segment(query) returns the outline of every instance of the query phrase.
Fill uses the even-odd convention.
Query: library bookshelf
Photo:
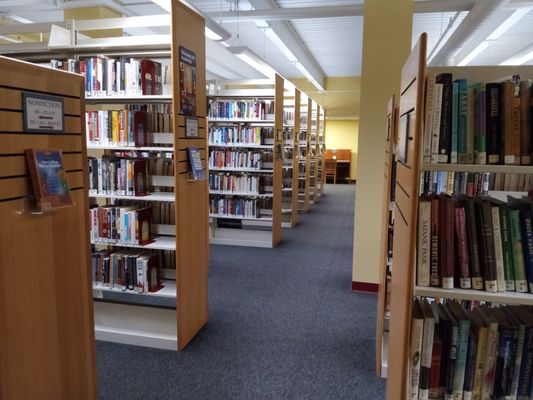
[[[311,125],[310,121],[312,113],[313,100],[302,93],[301,99],[300,116],[300,132],[298,144],[298,155],[299,163],[298,174],[299,178],[298,189],[298,199],[299,211],[305,213],[309,213],[311,201],[310,188],[311,165],[310,146],[310,133]]]
[[[210,194],[209,203],[211,225],[210,230],[210,242],[216,244],[261,247],[274,247],[281,241],[282,213],[282,194],[284,139],[284,120],[283,116],[284,82],[282,76],[276,75],[274,81],[265,81],[272,89],[262,89],[262,94],[254,85],[243,88],[243,81],[236,85],[230,81],[217,83],[218,90],[209,99],[208,123],[209,127],[209,176]]]
[[[377,376],[383,377],[387,377],[387,354],[389,335],[390,307],[390,279],[392,272],[392,255],[390,251],[394,216],[394,188],[392,184],[394,180],[395,171],[394,158],[394,154],[397,123],[397,109],[395,96],[392,96],[388,103],[387,112],[387,129],[385,143],[385,172],[383,184],[383,196],[385,200],[383,212],[383,217],[379,283],[377,313],[376,324],[376,370]]]
[[[299,162],[298,141],[300,129],[300,104],[301,92],[296,87],[293,93],[288,91],[285,96],[284,101],[284,139],[282,189],[282,227],[289,228],[295,226],[298,222],[298,172]]]
[[[79,75],[57,71],[0,56],[0,179],[0,276],[2,335],[0,346],[0,397],[7,399],[51,398],[56,399],[97,399],[95,350],[89,257],[89,246],[87,206],[86,149],[84,138],[84,103],[83,80]],[[60,149],[73,203],[70,207],[47,211],[40,211],[36,209],[31,181],[24,154],[27,148],[42,149]],[[44,128],[37,132],[27,130],[23,122],[25,113],[29,112],[23,102],[23,93],[52,96],[54,100],[63,102],[64,131],[57,132]]]
[[[319,162],[318,149],[318,128],[319,122],[318,118],[320,106],[315,102],[313,100],[311,107],[311,111],[309,115],[309,156],[310,160],[309,173],[309,203],[312,205],[318,201],[319,184],[318,169]]]
[[[532,306],[533,296],[530,287],[528,293],[510,291],[504,286],[503,290],[491,288],[487,260],[491,257],[481,254],[491,245],[482,243],[478,254],[483,258],[483,279],[486,290],[459,289],[456,282],[453,288],[445,289],[438,286],[420,285],[416,263],[419,215],[419,194],[425,186],[420,174],[433,171],[442,171],[452,176],[457,173],[533,174],[532,165],[521,165],[431,164],[423,161],[424,137],[425,128],[429,126],[425,98],[431,98],[429,89],[433,78],[443,73],[451,73],[454,79],[466,79],[469,84],[480,82],[502,82],[514,75],[519,75],[521,80],[533,78],[533,69],[529,66],[465,67],[426,67],[426,35],[423,34],[402,69],[401,92],[399,103],[399,121],[407,115],[408,125],[399,124],[398,137],[405,135],[405,159],[400,158],[397,164],[396,193],[395,202],[398,213],[395,220],[393,253],[394,257],[394,272],[392,276],[392,290],[388,366],[387,399],[405,399],[413,395],[413,375],[409,372],[416,369],[418,360],[410,356],[416,337],[413,332],[414,320],[417,316],[413,304],[414,298],[427,298],[442,301],[451,300],[450,305],[459,301],[469,304],[477,302],[494,304]],[[497,375],[488,388],[483,382],[483,392],[489,397],[493,390],[501,390]],[[495,239],[495,248],[497,234],[491,228],[488,234]],[[498,323],[508,318],[514,320],[512,316],[497,317]],[[477,213],[475,219],[479,225],[485,224],[480,218]],[[493,350],[497,357],[506,357],[498,350]],[[486,190],[481,186],[480,193]],[[487,153],[489,148],[487,135]],[[497,151],[504,151],[500,146]]]
[[[319,163],[318,166],[318,196],[320,197],[324,195],[325,175],[324,176],[325,161],[326,147],[325,143],[326,139],[326,110],[320,106],[318,116],[318,148],[317,150]]]

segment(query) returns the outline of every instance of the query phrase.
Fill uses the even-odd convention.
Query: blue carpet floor
[[[283,242],[276,249],[263,249],[222,246],[212,246],[209,279],[209,322],[182,353],[101,342],[97,342],[97,359],[100,399],[157,400],[173,399],[384,399],[385,381],[375,377],[375,316],[377,295],[353,293],[351,288],[354,194],[354,185],[326,185],[326,193],[307,215],[300,215],[300,225],[283,231]]]

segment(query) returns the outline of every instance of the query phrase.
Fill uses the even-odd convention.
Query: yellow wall
[[[357,179],[357,147],[358,143],[359,121],[354,119],[352,120],[332,120],[328,119],[326,123],[326,149],[350,149],[352,152],[352,157],[350,167],[350,179],[354,180]]]

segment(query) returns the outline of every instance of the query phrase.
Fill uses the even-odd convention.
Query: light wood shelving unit
[[[274,111],[272,118],[265,119],[227,118],[209,117],[209,131],[225,126],[240,130],[244,127],[260,127],[271,128],[274,136],[270,143],[244,143],[232,142],[227,144],[210,141],[209,146],[209,152],[208,157],[213,157],[215,151],[255,150],[267,150],[272,152],[273,160],[267,163],[263,162],[261,168],[246,168],[214,167],[216,160],[210,160],[210,179],[214,182],[215,172],[233,172],[240,176],[265,176],[271,180],[271,186],[269,191],[253,193],[252,195],[233,192],[225,196],[231,199],[240,199],[244,198],[250,200],[265,198],[270,198],[272,206],[267,213],[256,217],[223,213],[210,213],[210,240],[212,244],[232,245],[258,247],[276,247],[281,240],[282,214],[282,171],[283,133],[283,113],[284,79],[277,74],[274,81],[270,83],[272,90],[263,90],[258,96],[258,90],[250,87],[242,89],[243,82],[239,82],[240,88],[235,89],[232,82],[219,82],[216,86],[225,86],[210,97],[212,105],[217,101],[264,100],[273,101]],[[210,191],[210,208],[215,205],[211,202],[220,200],[219,189]],[[241,221],[236,229],[228,226],[225,220]]]
[[[306,213],[310,211],[310,159],[310,136],[312,108],[312,99],[305,95],[302,95],[301,101],[300,114],[300,133],[298,147],[299,145],[299,163],[298,174],[299,178],[298,191],[298,199],[299,211]]]
[[[424,102],[426,78],[429,74],[437,74],[443,72],[451,72],[454,79],[464,78],[471,82],[485,82],[496,81],[518,73],[522,79],[533,78],[533,69],[529,66],[461,67],[426,67],[426,34],[423,34],[404,65],[402,72],[401,97],[399,103],[399,115],[410,113],[409,135],[411,139],[408,144],[407,163],[398,162],[397,177],[396,206],[402,218],[396,218],[394,232],[394,272],[392,282],[392,301],[388,363],[387,400],[405,399],[407,395],[407,387],[410,331],[411,325],[411,305],[414,296],[448,299],[473,300],[509,304],[533,305],[533,294],[529,293],[502,292],[492,293],[476,290],[454,289],[449,290],[435,287],[421,287],[415,285],[416,267],[413,262],[416,252],[416,228],[417,224],[420,171],[424,170],[431,171],[437,170],[448,171],[520,173],[529,174],[533,173],[533,167],[527,166],[439,164],[422,164],[421,159],[425,106]]]
[[[292,131],[291,139],[284,139],[284,143],[285,155],[288,151],[291,157],[283,157],[283,164],[282,201],[282,227],[294,227],[298,222],[298,177],[299,157],[298,159],[299,150],[298,146],[300,129],[300,105],[301,91],[295,88],[293,93],[286,95],[284,105],[287,111],[293,113],[293,120],[284,121],[284,131]]]
[[[394,178],[393,173],[394,151],[396,138],[397,120],[397,109],[394,95],[388,102],[387,113],[387,129],[385,145],[385,172],[383,184],[383,198],[385,199],[383,211],[382,239],[381,246],[380,271],[376,325],[376,375],[382,377],[387,377],[387,365],[390,313],[387,313],[386,307],[387,291],[387,277],[392,271],[392,259],[389,253],[389,230],[393,228],[390,224],[391,219],[390,217],[394,211],[394,197],[391,184]]]
[[[89,254],[86,147],[85,142],[83,78],[77,75],[0,57],[0,218],[1,223],[0,236],[0,289],[2,295],[0,306],[0,317],[2,321],[0,348],[0,399],[97,399],[95,344]],[[74,206],[41,213],[34,211],[33,191],[24,153],[26,148],[45,149],[61,149]],[[50,132],[30,133],[24,131],[22,92],[29,92],[56,96],[63,101],[64,133]]]
[[[318,146],[318,128],[319,122],[318,118],[320,106],[316,102],[312,101],[311,112],[309,115],[309,156],[310,160],[309,175],[309,204],[312,205],[319,200],[318,194],[319,188],[318,165],[319,165]]]

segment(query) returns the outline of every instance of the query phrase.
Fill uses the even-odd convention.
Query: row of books
[[[97,289],[103,287],[126,292],[133,291],[140,293],[156,292],[163,287],[160,277],[160,264],[158,255],[156,253],[133,251],[134,250],[106,251],[100,251],[92,252],[91,256],[92,264],[92,275],[93,287]]]
[[[427,299],[415,299],[412,308],[409,373],[409,399],[531,399],[533,395],[532,379],[533,349],[533,311],[530,307],[522,306],[490,307],[486,305],[478,305],[471,310],[454,301],[449,301],[443,304],[434,302],[430,303]]]
[[[489,292],[499,292],[512,291],[533,293],[533,241],[532,220],[533,200],[528,198],[517,199],[509,196],[507,202],[488,197],[449,196],[442,194],[437,196],[421,197],[419,203],[417,261],[417,285],[422,286],[434,286],[450,289],[456,288],[482,290]]]
[[[117,94],[124,95],[159,95],[163,94],[163,82],[167,80],[167,75],[169,75],[168,67],[156,61],[148,59],[140,59],[122,56],[116,59],[108,57],[99,56],[80,60],[51,60],[51,68],[64,69],[84,75],[86,84],[85,85],[86,97],[113,95]]]
[[[109,156],[105,156],[101,158],[88,157],[89,185],[89,195],[101,194],[106,195],[141,196],[148,195],[148,183],[147,179],[148,171],[148,163],[146,159],[132,159]]]
[[[224,196],[212,196],[210,199],[210,213],[221,217],[225,217],[258,218],[265,215],[272,215],[272,198],[249,199],[235,198]]]
[[[150,206],[152,209],[152,223],[155,224],[171,225],[175,225],[175,202],[150,202]]]
[[[211,150],[209,156],[209,168],[245,168],[258,170],[262,170],[263,156],[263,152],[257,151],[249,151]]]
[[[261,100],[257,99],[243,100],[226,100],[210,99],[208,105],[208,118],[215,119],[229,119],[270,120],[274,121],[274,100]]]
[[[90,227],[90,237],[92,243],[104,243],[130,245],[144,245],[153,242],[152,229],[152,211],[151,207],[134,206],[95,206],[89,209]]]
[[[252,126],[248,124],[238,124],[233,126],[211,126],[209,133],[209,145],[215,145],[219,144],[228,145],[260,145],[271,144],[274,142],[265,140],[268,139],[273,139],[273,127],[266,127]]]
[[[429,75],[427,88],[423,152],[423,162],[439,163],[531,165],[533,149],[532,144],[533,127],[531,120],[533,111],[532,94],[533,89],[531,80],[521,80],[517,75],[506,81],[469,84],[466,79],[453,79],[452,73],[442,73],[435,75]]]
[[[149,133],[156,132],[161,132],[172,133],[172,116],[170,112],[165,113],[161,112],[149,112],[142,110],[135,110],[134,107],[128,109],[110,110],[86,111],[86,130],[88,143],[93,145],[110,146],[148,146],[150,140]]]
[[[211,173],[209,177],[209,186],[211,191],[221,191],[243,193],[257,193],[255,194],[265,193],[265,188],[267,179],[273,176],[253,175]]]

